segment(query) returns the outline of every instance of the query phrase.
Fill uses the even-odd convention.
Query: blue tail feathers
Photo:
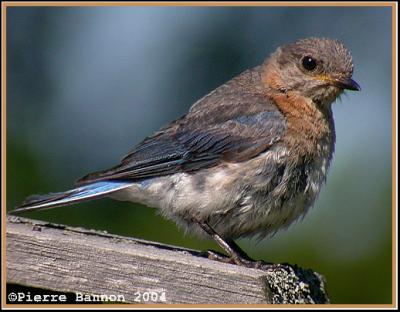
[[[35,195],[29,196],[21,206],[16,207],[16,209],[10,212],[14,214],[31,211],[46,209],[63,206],[80,202],[102,197],[110,193],[123,189],[132,185],[132,181],[102,181],[86,185],[63,192],[46,194],[47,195]]]

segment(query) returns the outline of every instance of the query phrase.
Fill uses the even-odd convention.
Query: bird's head
[[[353,69],[353,65],[352,58],[349,52],[343,44],[336,40],[321,38],[308,38],[278,48],[265,62],[265,75],[264,79],[269,87],[284,93],[289,92],[294,92],[302,96],[310,98],[316,103],[323,106],[331,104],[345,89],[358,91],[362,88],[352,79]]]

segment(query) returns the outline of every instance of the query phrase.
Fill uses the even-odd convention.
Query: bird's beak
[[[361,88],[357,82],[350,78],[344,78],[342,79],[335,79],[332,81],[333,85],[334,85],[342,89],[344,89],[356,91],[360,91],[361,89]]]

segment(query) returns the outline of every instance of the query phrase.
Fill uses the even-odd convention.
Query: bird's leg
[[[253,261],[253,259],[248,256],[247,253],[240,248],[233,239],[225,239],[225,242],[243,259],[249,261]]]
[[[230,256],[230,260],[235,264],[245,266],[249,266],[249,262],[250,263],[254,261],[248,257],[245,252],[241,250],[239,246],[232,240],[225,240],[205,221],[201,221],[196,218],[193,218],[193,221],[197,223],[206,233],[210,235],[225,252]],[[213,252],[208,251],[209,256],[214,259],[221,261],[224,261],[225,259],[219,255]]]

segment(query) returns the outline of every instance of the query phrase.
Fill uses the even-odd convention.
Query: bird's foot
[[[228,239],[224,238],[217,233],[206,221],[202,221],[194,217],[193,216],[192,221],[197,223],[201,228],[213,238],[216,242],[230,257],[227,257],[210,250],[207,251],[207,255],[209,259],[215,260],[226,263],[230,263],[250,268],[260,269],[264,263],[261,261],[255,261],[248,256],[232,239]]]
[[[260,260],[256,261],[250,258],[246,255],[246,257],[235,255],[234,255],[230,257],[226,256],[211,250],[207,250],[207,255],[208,259],[221,262],[224,263],[234,264],[245,267],[251,268],[260,269],[264,262]]]

